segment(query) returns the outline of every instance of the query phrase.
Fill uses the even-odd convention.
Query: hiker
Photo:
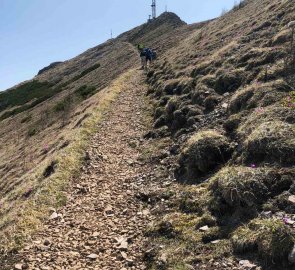
[[[145,49],[143,44],[138,44],[137,47],[140,54],[141,61],[142,67],[142,69],[144,69],[146,65],[146,56],[144,50]]]
[[[154,59],[155,61],[156,57],[156,52],[152,50],[149,48],[145,48],[142,44],[138,44],[138,51],[139,49],[142,65],[142,69],[146,69],[149,62],[151,64]]]

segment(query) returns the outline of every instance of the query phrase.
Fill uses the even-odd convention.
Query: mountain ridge
[[[290,24],[295,18],[295,2],[288,0],[247,0],[219,18],[187,26],[176,14],[165,13],[154,21],[144,24],[89,50],[35,77],[36,81],[22,86],[21,90],[36,93],[29,101],[13,98],[14,108],[5,107],[0,114],[0,179],[0,193],[1,199],[0,225],[1,249],[5,251],[19,249],[20,253],[2,260],[4,267],[11,269],[13,265],[5,265],[10,261],[36,267],[52,266],[67,267],[94,268],[98,265],[110,270],[114,262],[117,268],[156,269],[234,269],[247,268],[271,270],[293,270],[295,261],[294,202],[295,151],[294,136],[294,54]],[[140,61],[136,46],[137,42],[158,50],[159,58],[145,71],[139,72]],[[99,226],[84,224],[83,216],[96,217],[93,206],[106,221],[100,225],[113,224],[110,231],[103,230],[107,246],[96,251],[95,247],[102,231]],[[110,185],[117,169],[121,173],[114,183],[120,185],[120,191],[103,189],[103,205],[97,208],[93,205],[100,199],[96,192],[97,180],[106,178]],[[80,236],[76,239],[83,247],[75,249],[75,257],[69,261],[64,252],[73,239],[63,240],[63,235],[71,235],[74,231]],[[50,235],[48,251],[41,254],[42,260],[38,260],[38,251],[43,248],[42,221]],[[137,214],[146,226],[121,232],[121,225],[136,222]],[[80,206],[76,225],[67,220],[67,209],[74,209],[77,202]],[[36,244],[29,244],[28,250],[19,248],[39,225]],[[62,219],[49,219],[48,206],[53,207],[56,214],[62,211],[68,226],[63,226]],[[72,146],[79,146],[76,153],[69,155],[71,174],[63,162]],[[111,204],[119,202],[122,197],[135,213]],[[55,245],[54,226],[60,226],[66,233],[58,234],[59,245]],[[143,165],[147,171],[128,179],[128,171],[140,170]],[[98,136],[104,132],[103,127],[116,134],[105,134],[102,148]],[[32,214],[32,220],[18,211],[20,204]],[[62,252],[61,263],[45,258],[56,258],[56,252]],[[117,141],[121,153],[115,153],[112,139]],[[142,242],[132,246],[132,239],[136,239],[137,232]],[[96,253],[90,254],[83,248],[89,245]],[[79,204],[89,195],[86,208]],[[111,168],[115,164],[115,168],[105,175],[103,168]],[[80,132],[88,139],[79,143]],[[55,182],[58,175],[66,175],[65,179]],[[82,167],[84,175],[82,180],[78,172]],[[135,250],[139,250],[143,256],[137,257]],[[138,134],[143,126],[146,134]],[[125,160],[131,152],[133,158]],[[91,230],[99,232],[94,237]],[[35,206],[42,204],[42,211]],[[81,236],[89,230],[86,238]]]

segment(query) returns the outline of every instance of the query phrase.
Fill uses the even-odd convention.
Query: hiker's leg
[[[142,56],[141,59],[142,69],[144,69],[146,64],[145,63],[146,59],[145,61],[146,57],[144,56]]]
[[[153,63],[153,58],[150,58],[150,65],[154,64]]]
[[[151,61],[150,57],[146,57],[146,62],[148,67],[150,65]]]

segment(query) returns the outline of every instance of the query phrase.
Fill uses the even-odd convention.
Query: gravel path
[[[92,269],[103,270],[146,269],[143,260],[143,248],[145,241],[143,234],[146,224],[152,220],[149,210],[144,208],[143,203],[136,199],[136,193],[147,188],[146,175],[151,169],[138,161],[139,153],[137,146],[143,142],[141,138],[146,131],[146,127],[142,124],[144,115],[144,96],[146,91],[140,71],[135,71],[134,75],[129,82],[112,106],[110,111],[105,119],[100,125],[98,133],[93,137],[91,145],[87,152],[87,162],[82,169],[81,176],[73,181],[68,191],[68,202],[66,206],[56,211],[52,210],[52,215],[42,231],[37,234],[24,250],[20,254],[19,265],[13,266],[20,269]]]

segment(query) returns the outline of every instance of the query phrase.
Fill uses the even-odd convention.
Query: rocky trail
[[[40,269],[44,270],[51,269],[111,269],[115,270],[134,269],[138,270],[146,268],[143,262],[143,248],[145,241],[143,234],[146,224],[152,220],[149,210],[144,208],[143,203],[136,199],[136,194],[148,188],[147,175],[151,170],[150,165],[143,164],[137,160],[140,155],[137,146],[143,142],[143,134],[147,131],[143,122],[144,112],[144,96],[146,91],[140,71],[135,71],[128,86],[123,86],[123,90],[100,125],[98,133],[93,137],[90,147],[87,152],[85,165],[81,170],[81,175],[71,183],[67,193],[68,201],[65,207],[56,210],[52,208],[52,214],[42,230],[34,236],[33,240],[19,253],[17,261],[6,269]]]

